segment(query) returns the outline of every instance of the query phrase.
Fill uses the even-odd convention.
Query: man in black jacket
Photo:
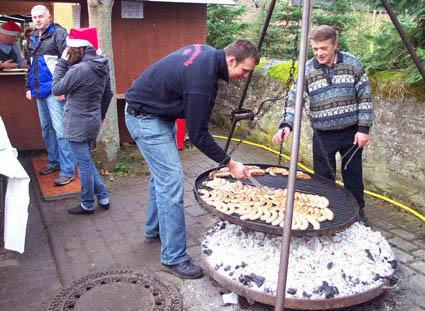
[[[176,146],[174,123],[177,118],[185,118],[190,142],[211,159],[228,167],[236,178],[246,178],[247,174],[243,164],[235,161],[217,144],[208,131],[208,125],[218,89],[218,80],[237,80],[247,77],[259,61],[259,53],[257,47],[249,40],[239,39],[222,50],[217,50],[208,45],[196,44],[184,47],[166,56],[148,68],[133,84],[126,92],[126,124],[132,137],[135,141],[148,165],[151,174],[150,183],[148,209],[144,234],[146,242],[161,241],[161,263],[167,267],[169,271],[185,278],[196,278],[202,276],[202,270],[198,265],[191,263],[186,252],[185,224],[183,203],[184,185],[184,177]]]
[[[26,96],[29,101],[34,97],[37,103],[43,138],[48,156],[47,166],[41,169],[39,173],[45,175],[60,170],[60,176],[54,180],[54,185],[61,186],[67,184],[74,179],[74,158],[68,141],[63,138],[63,114],[65,102],[64,95],[58,96],[54,96],[51,91],[52,83],[52,78],[56,64],[66,46],[65,42],[67,35],[66,30],[59,25],[52,22],[50,16],[48,9],[42,5],[35,5],[31,11],[32,19],[36,29],[30,34],[28,50],[32,61],[28,72],[26,76]]]

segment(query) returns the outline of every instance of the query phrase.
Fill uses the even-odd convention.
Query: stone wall
[[[424,110],[425,104],[417,102],[413,99],[402,100],[395,98],[385,100],[376,95],[373,99],[374,103],[374,124],[370,132],[370,138],[363,154],[365,189],[388,197],[412,208],[425,216],[425,131],[424,126],[425,114]],[[268,111],[252,131],[248,121],[239,122],[233,138],[238,138],[248,132],[251,133],[245,139],[279,150],[279,145],[270,142],[277,129],[285,102],[281,100],[272,104]],[[230,111],[237,107],[245,81],[239,82],[221,83],[212,118],[212,123],[228,130],[231,123],[229,117]],[[261,102],[269,98],[275,97],[283,89],[283,85],[268,76],[256,72],[253,76],[243,107],[251,109],[256,112]],[[299,157],[299,161],[312,169],[312,158],[311,141],[312,131],[307,116],[303,113]],[[289,140],[283,144],[283,153],[290,155],[291,141]]]

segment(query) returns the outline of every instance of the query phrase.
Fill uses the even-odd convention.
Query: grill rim
[[[327,187],[329,192],[334,188],[334,189],[342,194],[349,204],[346,208],[347,213],[349,208],[352,208],[351,214],[345,219],[343,223],[333,225],[333,222],[326,221],[321,223],[321,228],[316,230],[312,229],[302,230],[291,230],[291,236],[322,236],[337,233],[343,231],[359,219],[359,207],[355,198],[348,190],[325,178],[302,170],[297,170],[309,175],[316,182],[323,184]],[[241,220],[239,216],[233,215],[228,215],[218,210],[213,206],[208,204],[202,200],[197,190],[202,189],[208,189],[202,183],[210,178],[208,178],[209,173],[225,166],[219,166],[221,167],[211,169],[200,174],[195,180],[193,188],[195,197],[198,203],[221,219],[229,221],[229,222],[251,230],[263,232],[275,235],[282,235],[283,231],[283,228],[259,221]],[[320,193],[308,191],[300,188],[305,183],[312,182],[308,180],[297,180],[295,190],[296,191],[304,193],[310,193],[324,195]],[[254,164],[250,163],[244,165],[256,165],[263,169],[270,167],[277,167],[289,169],[288,167],[268,164]],[[245,180],[240,180],[245,184],[253,185],[250,181]],[[331,204],[334,201],[335,197],[331,196],[331,198],[328,198]],[[330,204],[329,208],[335,213],[335,211]],[[261,183],[266,185],[266,182],[259,180]],[[282,176],[286,181],[288,177]],[[224,178],[228,180],[232,178],[226,177]],[[326,223],[325,228],[322,227]],[[310,224],[308,228],[312,228]],[[256,176],[260,178],[263,176]],[[283,189],[283,187],[277,187]]]
[[[285,302],[284,307],[296,310],[326,310],[349,307],[370,301],[370,300],[379,296],[388,288],[390,281],[386,280],[384,283],[376,287],[355,295],[326,299],[301,299],[289,297],[288,298],[285,292]],[[222,286],[244,297],[269,305],[275,306],[276,302],[276,295],[267,294],[258,290],[248,288],[215,270],[210,264],[208,260],[208,256],[201,252],[201,259],[206,270],[211,277]]]

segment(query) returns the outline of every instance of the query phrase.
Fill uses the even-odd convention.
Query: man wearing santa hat
[[[22,30],[16,23],[12,22],[7,22],[1,26],[0,31],[0,69],[8,69],[21,68],[25,67],[25,62],[21,55],[21,53],[16,43],[18,34],[22,32]]]
[[[43,138],[47,152],[47,166],[40,170],[38,174],[46,175],[56,171],[60,171],[59,177],[54,180],[54,184],[57,186],[65,185],[74,180],[74,158],[69,143],[63,136],[64,127],[63,122],[63,116],[65,101],[64,95],[56,96],[52,94],[52,79],[55,67],[66,46],[67,31],[58,24],[52,22],[48,8],[42,5],[37,5],[32,8],[31,13],[32,19],[35,29],[31,34],[29,38],[28,52],[31,59],[31,64],[28,72],[26,76],[26,96],[29,101],[34,97],[37,103]]]

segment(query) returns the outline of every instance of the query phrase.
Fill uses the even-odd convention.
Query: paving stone
[[[425,250],[423,249],[422,249],[412,252],[412,256],[413,254],[414,256],[419,258],[420,259],[425,260]]]
[[[207,211],[197,206],[191,206],[193,207],[185,208],[185,209],[192,217],[196,217],[204,215],[208,213]]]
[[[116,221],[116,230],[123,234],[126,233],[132,232],[136,230],[137,230],[137,225],[135,221],[130,218],[126,218],[128,219]]]
[[[423,295],[415,295],[413,298],[412,302],[416,305],[420,306],[425,307],[425,296]]]
[[[396,258],[399,263],[408,263],[412,262],[414,258],[408,253],[404,251],[397,248],[394,248],[392,249]]]
[[[115,223],[113,222],[109,216],[107,217],[96,217],[96,219],[94,221],[94,227],[98,230],[112,229],[115,227]]]
[[[70,236],[64,239],[63,240],[63,245],[66,250],[71,250],[79,248],[81,248],[83,243],[79,237],[79,236],[74,235],[76,236]]]
[[[425,277],[424,275],[419,273],[415,273],[415,274],[410,275],[407,280],[408,284],[410,289],[414,290],[416,292],[420,291],[424,292],[425,290]]]
[[[413,240],[417,238],[417,235],[404,230],[398,229],[392,229],[391,231],[397,235],[401,237],[405,240]]]
[[[204,228],[208,229],[209,228],[214,224],[220,220],[217,216],[209,214],[205,214],[205,215],[197,217],[197,219],[201,224]]]
[[[398,237],[394,237],[390,239],[389,238],[388,242],[396,247],[406,251],[410,251],[416,249],[417,247],[416,245],[406,241]]]
[[[122,254],[130,252],[132,248],[130,243],[128,241],[124,240],[121,240],[117,241],[111,242],[109,246],[113,254],[116,255]]]
[[[410,305],[405,306],[404,310],[407,311],[424,311],[425,309],[417,305],[412,304],[408,304]]]
[[[425,261],[417,261],[411,264],[410,265],[411,267],[425,275]]]

